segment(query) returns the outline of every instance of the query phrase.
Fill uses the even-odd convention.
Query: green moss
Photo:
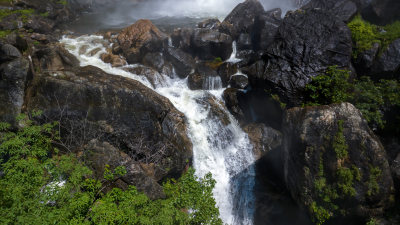
[[[369,178],[367,182],[368,189],[367,194],[368,196],[372,196],[378,194],[380,189],[379,186],[378,179],[381,177],[382,173],[381,169],[378,167],[374,167],[371,165],[369,165]]]
[[[11,30],[0,30],[0,38],[4,38],[12,32]]]
[[[352,39],[354,43],[353,57],[355,58],[361,53],[372,48],[374,43],[381,43],[376,26],[369,23],[363,20],[360,15],[357,15],[348,25],[349,29],[350,28],[352,35]]]
[[[314,221],[316,224],[320,225],[324,223],[331,217],[331,213],[323,207],[319,206],[318,206],[316,202],[312,202],[311,207],[310,205],[310,210],[313,214],[315,218]]]
[[[337,170],[337,182],[338,188],[344,196],[355,196],[356,192],[353,186],[354,175],[352,169],[342,167]]]
[[[352,33],[352,39],[354,44],[353,53],[353,57],[355,58],[361,53],[372,48],[375,42],[381,44],[380,53],[381,53],[396,39],[400,38],[400,21],[397,21],[392,24],[382,27],[368,23],[368,22],[364,21],[360,15],[357,15],[352,21],[348,23],[348,27],[349,27]]]
[[[29,16],[34,14],[35,12],[35,10],[31,9],[12,10],[8,9],[1,9],[0,12],[0,20],[1,20],[6,17],[15,14],[17,14],[19,18],[21,18],[23,22],[26,22]]]
[[[348,146],[346,142],[346,140],[343,133],[343,120],[339,120],[338,123],[338,130],[335,136],[333,141],[332,146],[336,154],[336,157],[340,160],[342,160],[348,157]]]
[[[65,6],[68,4],[67,0],[59,0],[57,3],[61,4]]]

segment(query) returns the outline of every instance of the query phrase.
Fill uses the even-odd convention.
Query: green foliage
[[[353,182],[354,178],[353,172],[351,169],[343,167],[342,167],[337,170],[337,184],[338,188],[342,193],[345,196],[355,196],[356,192],[353,186]]]
[[[365,224],[368,225],[377,225],[377,221],[373,218],[372,218]]]
[[[383,116],[380,109],[385,103],[383,98],[379,84],[375,85],[373,81],[368,77],[362,77],[358,82],[354,84],[354,90],[351,99],[349,99],[362,113],[365,119],[371,124],[373,123],[377,125],[381,128],[385,127],[384,126]]]
[[[363,20],[360,15],[357,15],[348,25],[349,29],[350,28],[352,35],[352,39],[355,45],[353,53],[353,57],[355,58],[361,53],[372,48],[374,43],[381,43],[376,26],[369,23]]]
[[[320,75],[313,78],[312,79],[311,83],[307,84],[305,88],[306,98],[307,96],[306,105],[325,105],[333,103],[337,103],[345,101],[349,96],[349,92],[351,85],[348,80],[350,75],[350,71],[340,69],[336,66],[330,66],[325,73]]]
[[[378,194],[379,192],[379,188],[378,179],[380,179],[382,172],[380,168],[378,167],[373,167],[371,164],[369,167],[369,178],[367,182],[368,189],[367,194],[368,196],[372,196]]]
[[[55,123],[51,124],[36,125],[24,115],[17,119],[25,126],[18,131],[14,132],[8,130],[10,126],[0,122],[0,169],[3,173],[0,177],[0,224],[157,224],[222,224],[212,193],[215,183],[210,174],[201,179],[196,177],[192,168],[177,181],[173,180],[165,183],[164,188],[167,198],[158,200],[151,200],[145,195],[137,191],[135,187],[131,186],[126,191],[116,188],[107,193],[102,192],[103,183],[91,178],[92,172],[80,162],[72,154],[62,154],[51,144],[58,140],[58,134],[54,130]],[[124,167],[118,167],[113,170],[106,166],[104,184],[124,175],[126,171]],[[39,111],[31,115],[40,115]]]
[[[341,102],[349,102],[355,105],[362,113],[364,117],[372,127],[376,127],[382,129],[385,127],[385,122],[382,111],[385,108],[389,108],[395,106],[400,107],[400,83],[395,80],[381,80],[378,82],[374,82],[368,77],[362,77],[352,83],[347,82],[350,71],[340,70],[335,67],[330,67],[326,73],[313,78],[312,82],[306,85],[305,89],[306,105],[326,105]]]
[[[4,38],[12,32],[11,30],[0,30],[0,38]]]
[[[338,130],[333,140],[332,146],[336,154],[336,157],[341,160],[342,160],[348,157],[348,146],[346,142],[346,140],[343,133],[343,120],[339,120],[338,123]]]
[[[312,212],[315,217],[315,221],[314,222],[318,225],[324,224],[331,216],[331,213],[323,207],[319,206],[318,206],[316,202],[312,202],[311,206],[310,207],[310,211]]]
[[[372,48],[374,43],[378,43],[381,44],[380,52],[387,49],[387,48],[392,42],[400,37],[400,21],[397,21],[392,24],[387,25],[383,27],[371,24],[363,20],[359,14],[352,21],[348,23],[348,27],[349,27],[352,33],[352,39],[354,43],[353,56],[355,58],[361,53]]]

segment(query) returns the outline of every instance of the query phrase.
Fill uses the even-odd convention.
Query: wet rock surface
[[[25,102],[27,111],[38,110],[43,110],[42,120],[59,120],[63,128],[62,137],[67,145],[73,149],[83,145],[92,139],[97,139],[108,142],[117,148],[123,151],[138,162],[155,163],[154,177],[157,181],[168,175],[169,176],[181,173],[185,167],[187,160],[191,159],[192,146],[186,133],[186,124],[184,116],[174,108],[168,100],[136,81],[117,76],[112,76],[94,67],[87,67],[64,70],[60,68],[50,73],[37,74],[28,90]],[[86,134],[81,134],[85,130]]]
[[[312,214],[312,203],[333,211],[323,198],[329,188],[339,195],[331,198],[332,203],[352,216],[367,218],[371,215],[381,215],[385,209],[393,204],[394,189],[386,154],[380,141],[369,128],[366,121],[362,117],[361,113],[352,105],[348,103],[344,103],[326,106],[289,109],[285,116],[283,127],[284,138],[283,143],[284,175],[286,184],[292,196],[299,204],[309,208]],[[348,176],[345,180],[340,180],[345,170]],[[333,217],[342,217],[337,213],[332,213]],[[346,146],[340,149],[340,144]]]
[[[278,28],[277,38],[265,52],[262,60],[255,63],[243,70],[249,77],[250,83],[253,87],[266,88],[280,95],[284,101],[294,105],[299,104],[301,100],[301,96],[300,92],[311,79],[313,77],[318,75],[332,65],[337,65],[341,68],[349,68],[351,61],[351,48],[352,44],[350,31],[346,25],[329,12],[317,9],[292,12],[284,18],[282,25]]]

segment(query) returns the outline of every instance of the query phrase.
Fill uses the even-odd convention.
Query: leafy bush
[[[325,73],[313,78],[311,82],[305,86],[305,105],[326,105],[334,103],[349,102],[355,105],[362,113],[364,117],[369,123],[371,127],[383,129],[386,122],[383,116],[383,110],[393,107],[400,107],[400,83],[395,80],[381,80],[378,82],[374,82],[368,77],[363,77],[350,83],[348,78],[351,71],[342,70],[335,67],[329,67],[326,73]]]
[[[337,103],[342,102],[347,100],[349,96],[349,92],[351,85],[349,82],[350,71],[346,70],[340,69],[336,66],[330,66],[325,73],[315,77],[313,77],[311,83],[305,86],[306,104],[309,105],[325,105],[333,103]]]
[[[53,146],[53,142],[58,142],[58,133],[53,131],[54,124],[46,124],[38,126],[24,116],[19,118],[20,123],[24,123],[24,127],[18,131],[9,131],[10,125],[5,123],[0,123],[0,224],[222,224],[212,193],[215,183],[210,174],[199,180],[194,174],[194,170],[190,169],[177,181],[173,180],[165,183],[164,188],[167,198],[153,201],[143,194],[138,192],[135,187],[131,186],[126,191],[116,188],[104,194],[102,188],[102,184],[125,174],[125,170],[122,166],[112,170],[106,167],[103,183],[97,180],[91,179],[92,172],[86,167],[72,154],[62,154]]]
[[[348,27],[349,27],[352,33],[352,39],[354,44],[353,55],[354,59],[361,53],[367,50],[372,48],[374,43],[378,43],[381,45],[380,52],[387,49],[387,48],[392,42],[400,37],[400,21],[397,21],[391,24],[382,27],[375,25],[369,23],[363,20],[359,14],[352,21],[348,23]]]
[[[350,28],[352,35],[352,39],[354,43],[354,47],[353,56],[355,58],[361,53],[372,48],[374,43],[381,43],[376,26],[369,23],[363,20],[360,15],[357,15],[348,25],[349,29]]]

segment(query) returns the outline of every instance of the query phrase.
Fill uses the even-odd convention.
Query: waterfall
[[[223,90],[220,77],[206,79],[206,86],[208,90],[199,90],[195,91],[188,89],[187,79],[164,77],[161,84],[157,84],[154,89],[148,80],[139,74],[133,74],[126,71],[122,68],[114,68],[100,59],[100,55],[107,51],[103,45],[104,41],[102,37],[93,35],[74,38],[63,37],[60,41],[74,55],[80,60],[81,66],[91,65],[98,67],[108,73],[123,76],[137,80],[170,100],[176,108],[186,116],[188,123],[188,134],[193,144],[193,164],[197,176],[202,177],[210,171],[217,182],[214,191],[214,196],[220,211],[220,216],[224,223],[231,224],[253,224],[254,206],[255,204],[253,190],[255,183],[255,172],[253,151],[247,135],[240,127],[238,123],[224,106],[222,96]],[[99,52],[94,55],[89,55],[90,50],[100,48]],[[80,54],[80,49],[86,49],[84,54]]]
[[[226,62],[235,63],[239,62],[242,60],[240,59],[239,59],[235,56],[237,56],[237,46],[236,41],[233,41],[232,44],[232,53],[229,59],[227,60],[226,61]]]

